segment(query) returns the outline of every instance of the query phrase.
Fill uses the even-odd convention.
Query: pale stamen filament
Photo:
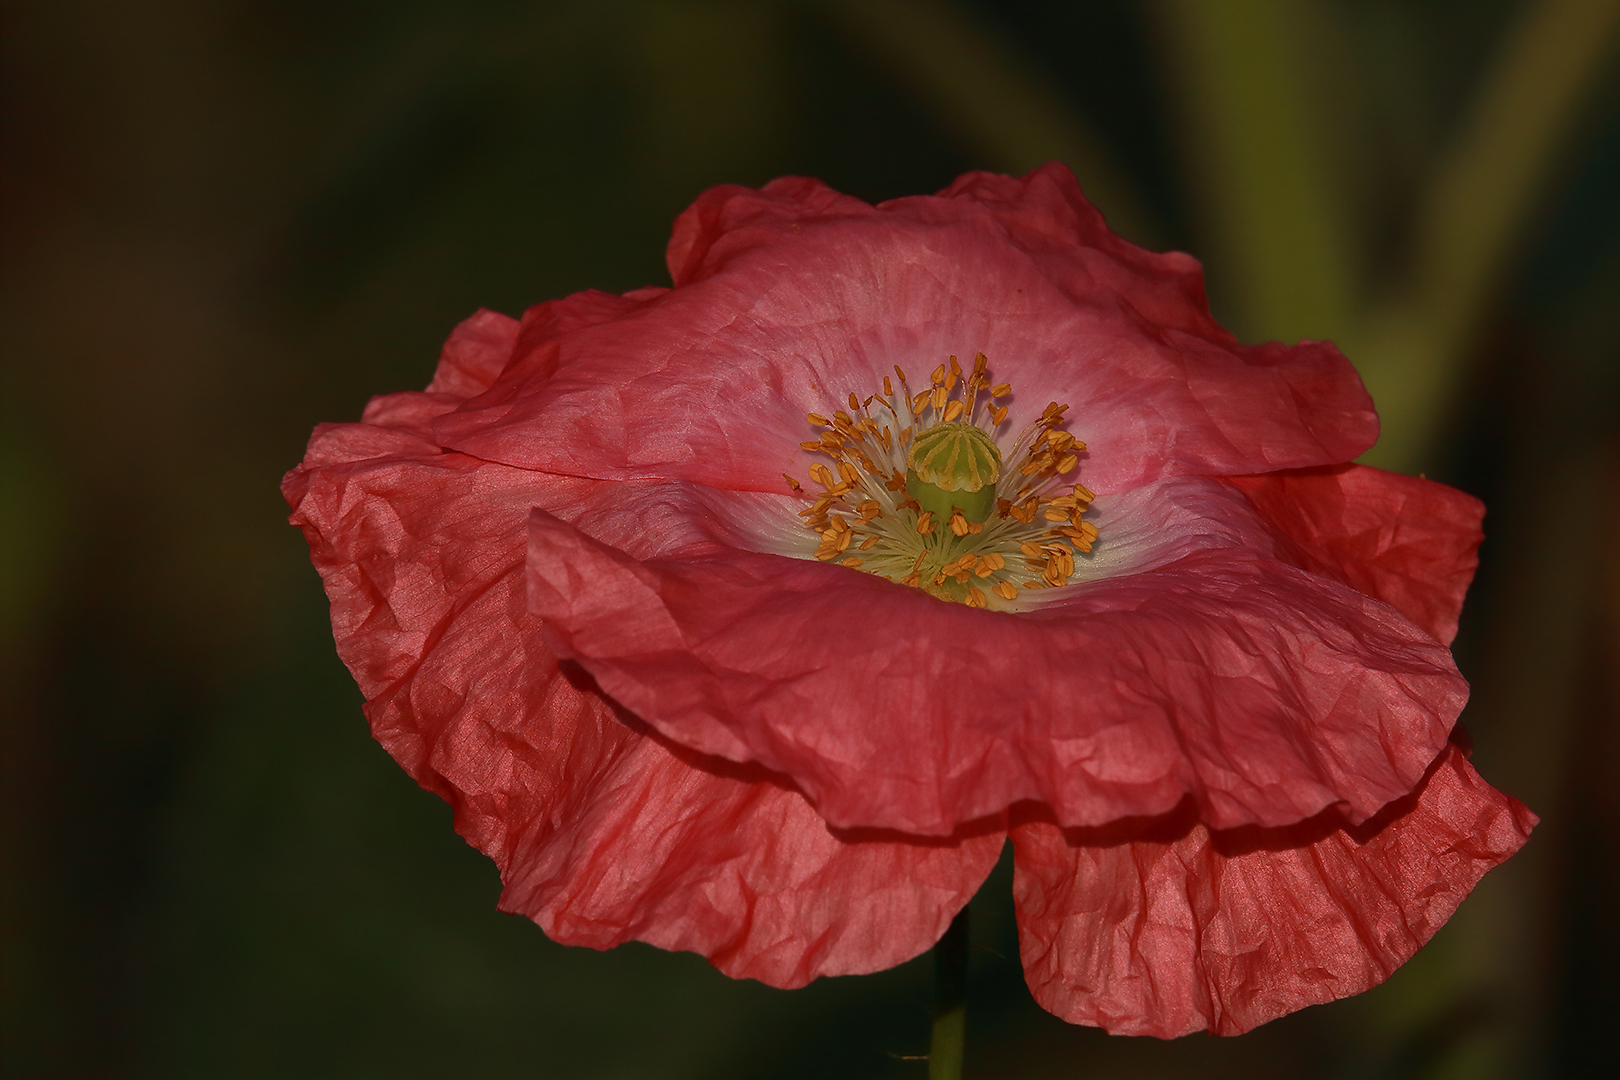
[[[1090,551],[1099,534],[1096,525],[1083,518],[1095,496],[1088,488],[1061,480],[1075,469],[1086,446],[1061,427],[1068,406],[1052,402],[1019,433],[1006,457],[993,448],[994,431],[1005,422],[1009,407],[995,402],[1012,394],[1010,383],[990,384],[986,356],[980,351],[966,372],[955,355],[931,371],[927,388],[913,393],[904,370],[894,367],[895,383],[884,375],[881,394],[848,393],[848,413],[837,409],[830,418],[812,412],[807,418],[820,437],[800,444],[805,451],[832,459],[811,464],[809,477],[824,490],[807,494],[793,477],[783,474],[791,490],[812,502],[799,513],[818,537],[815,557],[923,589],[937,597],[979,607],[1009,608],[1023,589],[1049,589],[1068,584],[1075,572],[1075,557]],[[927,469],[954,468],[975,450],[941,449],[939,439],[954,440],[969,427],[992,459],[978,460],[965,480],[947,481],[943,490],[913,470],[913,456],[924,453],[917,437],[928,434]],[[951,505],[952,483],[965,483],[963,499],[980,509]],[[979,491],[988,482],[993,490],[969,500],[965,492]],[[916,501],[928,492],[935,509],[926,509]]]

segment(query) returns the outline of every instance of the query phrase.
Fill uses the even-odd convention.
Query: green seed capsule
[[[1001,453],[987,432],[971,424],[959,422],[939,423],[916,436],[908,454],[906,490],[924,511],[933,511],[941,522],[947,521],[954,506],[971,522],[984,523],[995,507],[996,486],[1001,466]]]

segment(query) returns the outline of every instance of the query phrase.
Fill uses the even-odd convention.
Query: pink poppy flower
[[[1193,259],[1145,252],[1111,234],[1064,169],[1052,165],[1021,179],[970,173],[941,194],[869,206],[804,178],[709,190],[677,221],[668,256],[675,287],[573,295],[510,318],[482,311],[454,330],[429,389],[373,399],[360,423],[322,426],[283,487],[327,585],[339,650],[363,689],[374,735],[415,779],[452,803],[457,830],[499,864],[503,909],[532,916],[554,940],[606,949],[631,939],[704,954],[724,973],[781,986],[893,966],[931,947],[1012,839],[1022,959],[1035,998],[1063,1019],[1135,1034],[1237,1033],[1292,1010],[1369,989],[1413,955],[1486,872],[1521,846],[1535,817],[1479,779],[1451,738],[1467,690],[1447,649],[1475,562],[1481,506],[1445,486],[1345,463],[1374,442],[1377,418],[1353,369],[1330,344],[1241,346],[1211,319]]]

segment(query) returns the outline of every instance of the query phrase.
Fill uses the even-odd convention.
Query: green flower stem
[[[935,965],[936,1001],[929,1055],[929,1080],[960,1080],[962,1073],[965,1027],[965,991],[969,938],[969,909],[965,906],[953,919],[948,929],[934,949]]]

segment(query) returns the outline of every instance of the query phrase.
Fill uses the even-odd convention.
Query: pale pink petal
[[[1230,478],[1244,493],[1272,529],[1295,545],[1291,561],[1312,572],[1325,574],[1388,603],[1440,641],[1449,644],[1455,636],[1464,596],[1476,568],[1484,507],[1477,499],[1445,485],[1358,465]]]
[[[1484,784],[1455,747],[1447,747],[1423,787],[1358,828],[1331,815],[1280,830],[1248,829],[1212,834],[1189,814],[1095,830],[1065,830],[1032,816],[1014,825],[1015,894],[1025,975],[1039,1004],[1067,1021],[1100,1026],[1114,1033],[1173,1037],[1200,1030],[1233,1035],[1302,1007],[1362,992],[1384,980],[1434,934],[1483,875],[1519,849],[1536,820],[1521,804]]]
[[[1047,803],[1064,824],[1099,824],[1122,816],[1163,813],[1191,794],[1210,825],[1289,824],[1337,804],[1359,821],[1410,790],[1443,744],[1467,693],[1447,651],[1389,606],[1252,550],[1258,526],[1248,505],[1217,480],[1182,480],[1161,485],[1162,506],[1142,497],[1134,512],[1148,521],[1174,520],[1178,498],[1198,507],[1208,523],[1196,543],[1168,532],[1161,547],[1173,560],[1161,566],[1149,547],[1133,555],[1145,569],[1085,582],[1022,614],[976,611],[843,567],[740,550],[711,523],[725,517],[722,494],[682,484],[625,485],[608,516],[585,508],[568,523],[541,511],[530,518],[529,599],[557,651],[588,668],[604,691],[680,745],[789,774],[831,823],[939,835],[1026,798]]]
[[[1099,492],[1125,490],[1164,476],[1255,472],[1343,461],[1370,446],[1377,430],[1370,402],[1352,367],[1329,344],[1239,346],[1209,319],[1195,263],[1184,255],[1153,256],[1106,234],[1065,170],[1048,167],[1022,180],[972,184],[942,196],[898,200],[873,208],[804,180],[709,191],[684,215],[671,250],[678,288],[620,299],[616,317],[516,348],[516,360],[487,393],[436,424],[443,445],[509,464],[607,478],[682,478],[726,488],[782,492],[781,472],[802,468],[806,413],[836,410],[851,392],[865,398],[899,365],[918,383],[950,354],[988,353],[994,378],[1012,383],[1010,430],[1036,417],[1051,399],[1072,404],[1070,430],[1092,447],[1082,478]]]
[[[820,975],[864,972],[893,966],[927,949],[987,876],[1005,839],[1004,824],[988,820],[948,841],[912,843],[892,837],[836,836],[785,779],[675,753],[623,723],[593,687],[565,679],[524,603],[524,518],[535,503],[566,514],[590,507],[609,517],[619,498],[614,485],[515,470],[454,454],[408,457],[419,436],[362,425],[336,425],[319,432],[320,457],[289,476],[288,489],[328,589],[339,650],[365,693],[373,733],[414,779],[453,805],[457,831],[495,860],[507,885],[501,906],[533,917],[558,941],[604,948],[632,939],[702,953],[730,975],[793,987]],[[668,525],[657,534],[668,538],[677,521],[644,514],[637,520]]]

